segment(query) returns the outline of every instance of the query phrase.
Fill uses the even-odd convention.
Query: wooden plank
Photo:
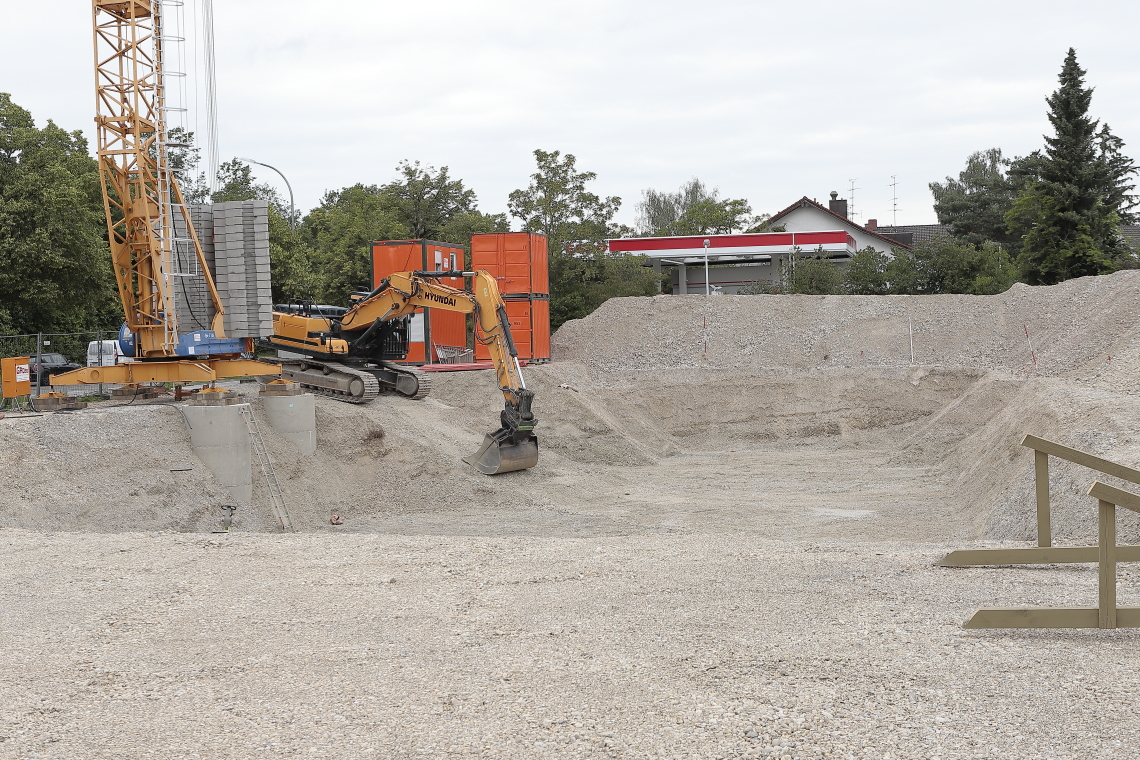
[[[1058,457],[1130,482],[1140,484],[1140,471],[1051,441],[1027,434],[1023,438],[1021,445]]]
[[[1099,628],[1099,609],[1095,607],[1080,608],[1024,607],[1022,608],[981,608],[962,627],[970,629],[999,628]]]
[[[1095,480],[1087,492],[1090,496],[1140,513],[1140,496],[1108,485]]]
[[[1099,549],[1099,624],[1101,629],[1116,629],[1117,623],[1116,528],[1116,505],[1102,499],[1099,503],[1098,517]]]
[[[1051,547],[1051,526],[1048,454],[1042,451],[1034,450],[1035,468],[1035,485],[1036,493],[1038,545],[1042,547]]]
[[[1014,628],[1099,628],[1099,609],[1095,607],[1081,608],[1022,607],[1024,608],[981,608],[962,627],[971,629]],[[1118,628],[1140,628],[1140,607],[1124,607],[1116,609]]]
[[[1100,561],[1099,549],[1096,545],[1085,547],[1057,547],[1009,548],[962,550],[952,552],[944,557],[936,564],[943,567],[966,566],[1040,564],[1091,563]],[[1116,562],[1140,562],[1140,545],[1124,545],[1116,547]]]

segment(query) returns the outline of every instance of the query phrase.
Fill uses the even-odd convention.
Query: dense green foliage
[[[1012,228],[1025,230],[1020,261],[1025,279],[1031,284],[1052,284],[1069,278],[1115,271],[1132,258],[1132,254],[1117,231],[1123,216],[1130,216],[1133,162],[1122,155],[1123,142],[1111,134],[1106,124],[1098,133],[1098,122],[1088,116],[1093,90],[1084,86],[1085,71],[1078,65],[1074,49],[1069,50],[1059,77],[1060,87],[1047,99],[1054,136],[1048,136],[1037,179],[1028,183],[1007,216]]]
[[[972,153],[968,158],[965,168],[956,179],[947,177],[945,183],[932,182],[929,186],[935,200],[934,206],[940,223],[950,225],[952,236],[977,245],[987,241],[998,242],[1008,246],[1020,246],[1019,237],[1009,231],[1006,216],[1017,198],[1020,188],[1016,176],[1007,170],[1011,162],[1003,156],[1000,148]]]
[[[219,189],[211,197],[216,202],[258,198],[270,202],[270,247],[274,301],[281,302],[293,297],[311,297],[326,303],[346,305],[349,292],[371,287],[370,241],[428,238],[468,246],[471,234],[509,230],[505,214],[489,215],[477,210],[475,193],[449,177],[447,168],[421,167],[419,163],[402,162],[397,168],[398,179],[384,185],[356,185],[325,193],[320,203],[295,225],[288,224],[288,209],[272,186],[255,183],[250,167],[237,159],[223,164],[219,173]]]
[[[51,122],[37,129],[30,113],[13,102],[8,94],[0,92],[0,333],[67,332],[91,329],[113,329],[122,318],[111,271],[97,164],[87,153],[87,143],[79,131],[68,133]]]
[[[644,236],[659,236],[725,234],[747,229],[759,221],[752,216],[752,208],[745,199],[720,199],[718,189],[709,190],[699,179],[694,178],[672,193],[658,191],[651,188],[643,191],[643,197],[638,206],[638,233]]]
[[[995,243],[987,241],[979,245],[949,237],[943,237],[933,242],[918,246],[912,251],[896,248],[885,273],[889,294],[940,294],[947,293],[989,295],[1004,292],[1017,281],[1017,270],[1012,258],[1006,249]]]
[[[595,173],[578,171],[574,155],[535,150],[537,168],[528,187],[509,193],[510,214],[522,221],[524,231],[546,235],[549,243],[551,302],[551,324],[554,329],[567,320],[584,317],[611,297],[657,294],[661,280],[652,269],[645,266],[645,257],[608,253],[606,239],[633,232],[613,224],[613,216],[620,207],[621,199],[616,197],[602,198],[586,189],[586,184],[596,179]]]
[[[842,292],[843,274],[839,266],[832,262],[821,249],[807,254],[800,252],[798,248],[793,248],[793,254],[785,261],[783,275],[784,292],[793,294],[816,295],[838,294]]]
[[[1047,100],[1053,136],[1046,136],[1044,149],[1009,161],[998,148],[972,154],[958,178],[930,184],[939,221],[950,226],[954,238],[979,248],[981,262],[974,278],[944,278],[949,287],[963,287],[967,281],[976,292],[992,290],[1009,280],[1006,263],[980,249],[984,244],[999,245],[1017,263],[1018,277],[1031,284],[1051,284],[1074,277],[1105,273],[1137,265],[1136,254],[1120,236],[1119,225],[1136,222],[1134,186],[1135,162],[1123,154],[1123,141],[1088,115],[1093,90],[1084,86],[1085,71],[1078,65],[1074,49],[1069,50],[1061,70],[1059,87]],[[964,258],[960,250],[950,257],[954,262]]]

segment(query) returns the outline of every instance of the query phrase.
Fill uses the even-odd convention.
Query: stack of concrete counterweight
[[[272,334],[272,305],[268,232],[268,208],[265,200],[251,200],[190,206],[190,215],[220,296],[225,313],[223,323],[227,337],[263,337]],[[202,278],[184,277],[176,286],[180,332],[208,327],[213,314]],[[198,272],[191,250],[177,256],[179,268],[188,273]],[[176,233],[179,238],[186,237],[181,229]]]

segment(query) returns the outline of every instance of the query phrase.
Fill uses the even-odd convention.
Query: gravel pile
[[[667,296],[611,299],[588,317],[563,324],[552,341],[558,359],[578,360],[598,370],[670,369],[680,367],[721,367],[748,370],[779,367],[800,370],[830,366],[865,367],[939,366],[1003,371],[1020,377],[1102,373],[1115,358],[1130,359],[1140,350],[1136,330],[1140,323],[1140,271],[1125,271],[1108,276],[1079,278],[1052,287],[1032,287],[1021,284],[998,296],[719,296]],[[1135,388],[1140,381],[1134,378],[1128,387]]]
[[[1140,637],[1136,631],[966,632],[959,624],[981,605],[1089,604],[1097,581],[1091,567],[948,570],[930,564],[954,544],[773,541],[745,535],[564,538],[407,536],[44,535],[1,529],[0,606],[5,633],[0,645],[0,758],[295,757],[368,758],[883,758],[940,760],[1132,757],[1138,737]],[[1122,571],[1134,604],[1135,570]]]
[[[1140,723],[1135,717],[1136,632],[965,632],[959,624],[980,606],[1093,604],[1097,581],[1093,567],[950,570],[931,567],[947,550],[1034,538],[1032,453],[1017,444],[1027,432],[1140,467],[1139,271],[988,297],[668,297],[615,300],[555,335],[556,362],[525,370],[537,399],[541,458],[532,470],[487,479],[461,462],[497,424],[502,401],[491,372],[440,373],[424,402],[384,396],[364,408],[317,399],[318,453],[304,457],[261,420],[298,535],[278,535],[263,483],[235,516],[233,533],[213,535],[229,497],[195,458],[178,407],[166,400],[0,420],[0,704],[0,758],[271,757],[924,758],[1130,758]],[[1053,461],[1054,538],[1067,543],[1095,542],[1095,504],[1085,494],[1093,472]],[[1135,570],[1121,568],[1121,604],[1138,604]],[[1140,516],[1119,517],[1121,541],[1140,541]],[[254,385],[238,387],[260,415]]]

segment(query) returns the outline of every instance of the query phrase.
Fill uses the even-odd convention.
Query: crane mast
[[[111,367],[87,367],[52,376],[53,386],[89,383],[208,382],[226,378],[280,374],[278,366],[240,358],[242,352],[253,352],[253,338],[226,338],[223,331],[224,308],[202,251],[177,180],[169,168],[167,134],[163,58],[164,44],[179,38],[164,35],[160,0],[92,0],[97,103],[96,128],[97,154],[113,269],[126,320],[120,342],[134,344],[133,356]],[[174,280],[185,276],[200,276],[205,282],[214,311],[209,328],[179,335]],[[176,244],[194,252],[185,258],[197,263],[198,273],[177,271]],[[175,213],[185,220],[185,237],[176,238]]]
[[[176,271],[174,214],[182,214],[188,234],[182,241],[192,246],[215,309],[211,327],[218,338],[223,338],[222,321],[223,307],[207,267],[179,187],[167,161],[167,109],[163,65],[164,38],[160,0],[93,0],[97,114],[97,153],[114,271],[127,325],[136,336],[138,358],[175,357],[179,339],[175,300],[174,278],[187,274]]]

